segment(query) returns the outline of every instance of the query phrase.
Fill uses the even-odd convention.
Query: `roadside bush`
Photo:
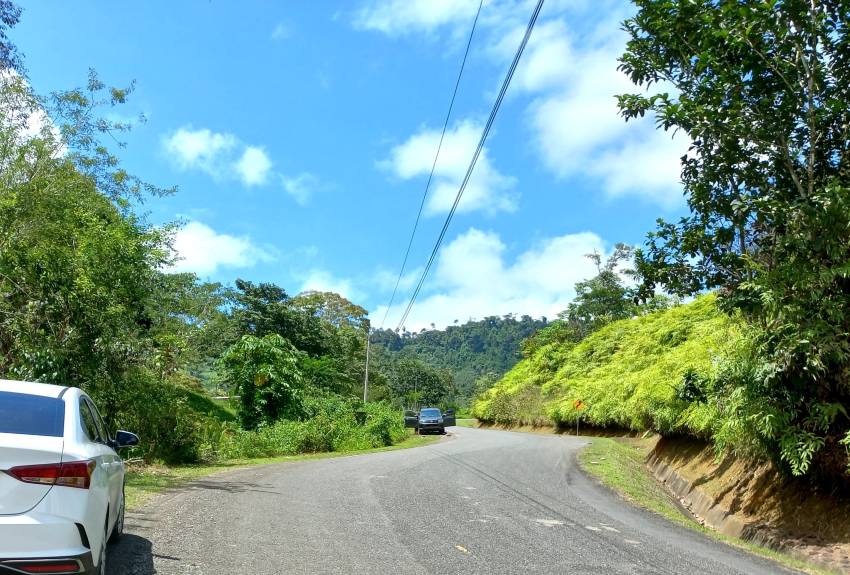
[[[143,370],[136,370],[127,375],[125,386],[117,390],[113,389],[110,398],[105,402],[96,389],[90,390],[97,404],[103,408],[113,431],[118,428],[127,430],[140,435],[140,445],[129,454],[142,457],[148,461],[158,460],[167,463],[190,463],[198,461],[204,430],[215,421],[191,408],[187,399],[186,391],[171,384],[160,380]],[[115,406],[110,411],[109,405]]]
[[[404,422],[398,411],[385,403],[372,403],[364,406],[367,415],[365,429],[368,434],[370,443],[370,447],[390,446],[402,440],[406,435],[406,430],[404,426]]]
[[[250,431],[242,430],[229,423],[209,422],[204,432],[200,454],[204,460],[209,461],[290,455],[325,452],[344,452],[392,445],[400,441],[407,435],[400,412],[384,403],[373,403],[363,406],[336,396],[305,398],[303,405],[306,416],[305,420],[284,420]],[[363,423],[359,423],[356,414],[359,405],[365,416]]]

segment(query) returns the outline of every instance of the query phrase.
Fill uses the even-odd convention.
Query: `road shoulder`
[[[817,575],[829,575],[837,572],[793,558],[786,554],[753,544],[741,539],[725,535],[700,524],[682,508],[671,495],[653,476],[645,464],[646,458],[651,448],[651,441],[632,438],[593,437],[589,438],[590,444],[577,455],[580,468],[592,478],[630,503],[655,513],[676,524],[701,533],[721,542],[775,561],[786,567]]]

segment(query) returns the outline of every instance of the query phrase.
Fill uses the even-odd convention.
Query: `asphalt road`
[[[592,574],[770,574],[786,572],[781,567],[672,524],[659,517],[630,506],[578,470],[574,455],[586,442],[580,438],[453,427],[452,435],[426,447],[371,454],[269,465],[220,474],[156,498],[145,509],[127,516],[128,535],[111,550],[107,564],[110,575],[189,574],[451,574],[455,573]]]

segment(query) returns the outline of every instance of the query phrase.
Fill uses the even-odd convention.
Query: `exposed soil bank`
[[[654,476],[666,486],[692,514],[705,524],[725,534],[790,554],[800,559],[850,573],[850,500],[818,490],[805,482],[784,477],[769,463],[758,463],[729,456],[718,462],[712,447],[706,443],[686,438],[676,439],[662,438],[648,457],[647,464]]]

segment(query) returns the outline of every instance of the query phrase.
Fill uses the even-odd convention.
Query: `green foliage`
[[[764,2],[637,0],[638,14],[623,24],[631,39],[620,66],[640,87],[663,86],[673,91],[620,96],[620,108],[627,119],[653,112],[661,128],[680,131],[692,140],[692,152],[683,158],[682,181],[691,214],[676,223],[660,222],[644,250],[635,257],[644,295],[654,292],[656,284],[683,296],[719,287],[724,309],[741,312],[759,331],[752,335],[758,368],[749,370],[746,378],[728,380],[727,394],[740,399],[742,413],[756,421],[739,424],[755,431],[758,442],[796,476],[812,470],[827,481],[846,479],[844,472],[850,462],[840,441],[850,430],[850,419],[832,406],[850,404],[850,242],[846,241],[850,222],[850,126],[846,112],[850,106],[850,10],[843,0],[812,2]]]
[[[210,461],[322,452],[349,451],[394,445],[407,435],[400,411],[382,403],[373,403],[362,405],[333,396],[305,399],[305,418],[301,420],[282,420],[254,431],[239,430],[228,424],[209,427],[202,449],[202,459]],[[362,422],[358,420],[358,412],[363,413]]]
[[[717,310],[714,296],[703,296],[693,303],[635,318],[617,321],[593,333],[580,342],[553,343],[543,346],[516,366],[500,381],[477,400],[473,407],[473,415],[482,420],[504,423],[574,425],[577,419],[595,426],[641,430],[652,429],[664,433],[689,433],[701,436],[711,435],[714,408],[701,402],[685,402],[681,397],[681,382],[713,375],[716,361],[739,335],[737,325]],[[670,344],[670,333],[684,334],[675,346]]]
[[[182,398],[188,408],[194,412],[202,415],[217,421],[226,422],[235,422],[238,418],[231,410],[211,399],[206,393],[180,387],[175,387],[175,394]]]
[[[269,334],[260,338],[250,335],[245,335],[225,352],[220,361],[225,381],[240,396],[239,411],[239,420],[244,429],[252,430],[262,425],[269,425],[284,417],[293,417],[299,415],[301,407],[298,400],[302,382],[302,374],[298,366],[300,353],[289,341],[276,334]]]
[[[625,287],[618,266],[630,260],[632,253],[631,247],[621,243],[616,245],[615,250],[603,264],[600,254],[595,253],[587,255],[597,266],[598,274],[593,278],[578,282],[575,287],[577,295],[565,311],[559,314],[559,319],[566,323],[574,331],[574,340],[579,341],[594,331],[614,321],[631,317],[637,313],[637,306],[634,302],[632,292]]]
[[[840,456],[831,463],[833,469],[846,465],[846,452],[840,438],[829,432],[837,422],[847,418],[846,407],[839,402],[815,401],[805,405],[788,405],[788,395],[776,395],[776,389],[769,384],[773,367],[762,359],[761,343],[762,331],[755,328],[720,365],[712,383],[711,400],[717,409],[718,419],[713,435],[718,452],[728,449],[771,459],[784,466],[794,475],[812,474],[811,466],[816,457],[822,456],[828,441]],[[814,476],[817,480],[834,481],[834,474],[815,469]],[[794,419],[801,411],[805,414],[798,424]]]
[[[394,396],[402,399],[405,405],[412,408],[445,405],[451,400],[453,389],[453,380],[451,371],[436,369],[417,359],[404,357],[394,362],[388,375],[388,385]]]
[[[292,305],[290,297],[283,288],[269,283],[254,284],[248,280],[236,279],[235,288],[228,294],[233,306],[232,318],[238,328],[238,333],[262,337],[269,334],[276,334],[286,339],[296,348],[314,357],[318,357],[328,352],[331,346],[325,326],[319,316]]]
[[[115,396],[115,411],[110,413],[113,417],[113,429],[131,429],[143,439],[139,447],[132,450],[132,455],[140,456],[147,460],[158,460],[170,463],[195,462],[200,457],[199,449],[204,431],[208,425],[215,424],[214,420],[208,418],[192,408],[187,391],[163,381],[143,370],[132,370],[125,378]]]
[[[126,176],[116,158],[97,142],[98,135],[112,134],[115,124],[96,116],[105,89],[93,74],[85,96],[77,91],[54,94],[49,103],[33,94],[24,80],[11,74],[0,81],[0,376],[84,387],[97,400],[112,430],[125,421],[150,434],[151,442],[143,452],[160,456],[191,457],[192,422],[179,405],[171,413],[156,399],[160,393],[167,402],[172,387],[156,375],[153,331],[165,311],[153,303],[160,293],[161,268],[168,260],[169,228],[154,228],[127,210],[128,202],[156,189]],[[45,121],[37,132],[25,130],[31,117],[42,117],[46,108],[55,119],[55,125]],[[161,416],[169,427],[155,421]]]
[[[23,71],[23,64],[22,59],[15,45],[8,39],[7,32],[19,22],[22,11],[20,7],[10,0],[0,0],[0,68],[7,70]]]
[[[338,294],[331,292],[322,292],[309,290],[301,293],[291,299],[290,304],[293,308],[306,313],[311,316],[319,318],[327,324],[337,328],[346,327],[361,329],[368,327],[370,321],[365,317],[369,314],[365,309],[351,302]]]
[[[286,339],[302,353],[300,367],[305,376],[305,386],[329,390],[348,396],[356,396],[363,377],[365,361],[365,340],[368,323],[365,310],[337,294],[329,292],[306,292],[290,298],[283,288],[272,284],[256,284],[243,280],[237,280],[235,289],[229,291],[226,298],[233,308],[227,322],[231,325],[224,332],[234,337],[244,334],[260,337],[271,334],[276,334]]]

